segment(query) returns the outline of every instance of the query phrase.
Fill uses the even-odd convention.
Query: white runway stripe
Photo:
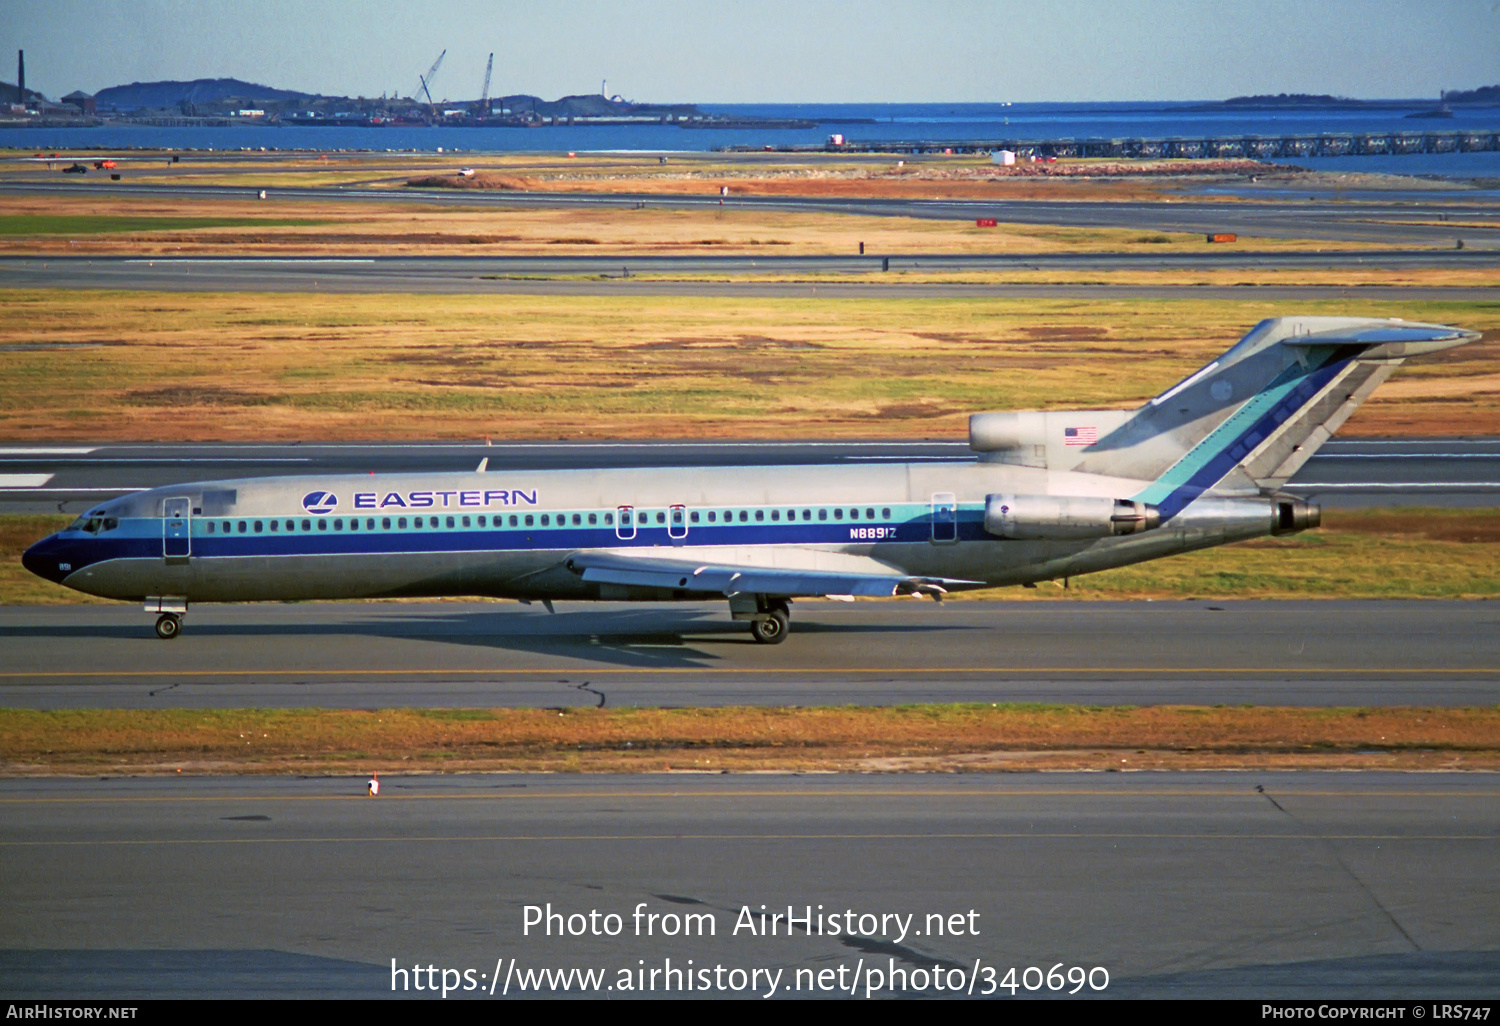
[[[0,488],[23,489],[40,488],[49,482],[54,475],[48,474],[0,474]]]

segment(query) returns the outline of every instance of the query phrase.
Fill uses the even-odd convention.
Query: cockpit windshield
[[[114,530],[120,525],[117,518],[85,514],[70,524],[67,530],[72,531],[81,531],[92,534]]]

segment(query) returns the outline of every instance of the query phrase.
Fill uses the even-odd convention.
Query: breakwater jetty
[[[1373,155],[1430,154],[1500,151],[1500,130],[1425,131],[1148,138],[1108,138],[957,140],[831,140],[825,144],[765,146],[738,145],[722,147],[721,152],[825,152],[902,154],[987,154],[1009,150],[1021,158],[1238,158],[1261,159]]]

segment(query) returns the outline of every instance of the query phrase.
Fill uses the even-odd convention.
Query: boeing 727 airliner
[[[153,489],[107,501],[24,553],[24,566],[44,578],[93,595],[144,602],[161,638],[174,638],[191,603],[483,594],[525,600],[727,600],[731,614],[765,644],[785,640],[793,598],[824,596],[929,595],[1072,576],[1255,537],[1294,532],[1319,525],[1319,507],[1282,491],[1287,480],[1404,359],[1476,340],[1475,332],[1439,325],[1355,318],[1289,317],[1263,321],[1226,353],[1136,410],[979,413],[969,420],[973,461],[938,464],[476,472],[225,480]]]

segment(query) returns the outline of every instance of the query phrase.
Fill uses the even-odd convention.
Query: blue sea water
[[[1167,138],[1398,131],[1500,130],[1500,107],[1458,108],[1450,120],[1407,119],[1413,107],[1400,104],[1251,110],[1178,103],[973,103],[969,104],[794,104],[700,105],[705,112],[732,116],[813,120],[816,128],[689,129],[664,124],[551,126],[536,128],[465,128],[449,126],[349,127],[250,125],[210,128],[162,128],[146,126],[16,129],[0,132],[0,146],[52,150],[83,148],[372,150],[492,153],[590,151],[703,152],[726,146],[818,145],[837,131],[852,141],[1033,141],[1084,138]],[[1500,176],[1500,153],[1459,153],[1439,155],[1298,159],[1301,166],[1459,177]]]

